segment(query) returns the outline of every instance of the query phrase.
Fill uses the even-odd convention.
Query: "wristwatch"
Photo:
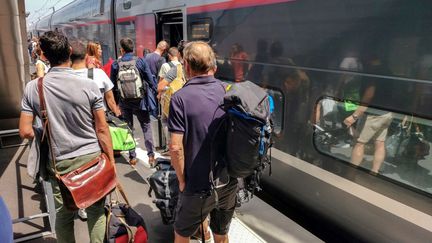
[[[352,116],[355,121],[357,121],[359,118],[359,116],[353,113]]]

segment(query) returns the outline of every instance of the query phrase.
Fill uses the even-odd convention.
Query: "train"
[[[33,36],[38,36],[49,30],[62,32],[70,39],[101,42],[104,64],[119,57],[119,40],[125,36],[134,39],[136,56],[143,56],[144,49],[154,50],[158,41],[165,40],[175,47],[180,40],[208,42],[216,51],[218,68],[216,75],[221,80],[230,82],[249,80],[267,89],[274,100],[275,110],[273,114],[274,127],[271,175],[263,174],[261,196],[327,241],[370,242],[432,242],[432,158],[429,153],[432,136],[432,28],[432,2],[427,0],[361,0],[187,0],[77,0],[35,22],[29,32]],[[373,143],[365,146],[362,163],[354,165],[351,158],[356,142],[352,129],[348,129],[343,121],[359,107],[366,107],[371,114],[391,114],[385,138],[385,155],[378,171],[372,171],[378,151]],[[363,92],[370,83],[378,84],[374,98],[365,103]]]

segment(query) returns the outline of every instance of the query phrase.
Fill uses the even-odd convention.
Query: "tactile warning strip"
[[[230,242],[243,243],[264,243],[267,242],[260,237],[259,237],[256,233],[243,223],[237,218],[233,218],[233,219],[230,226],[229,237]]]

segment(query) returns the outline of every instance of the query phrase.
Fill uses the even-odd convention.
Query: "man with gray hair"
[[[237,182],[236,178],[230,178],[226,185],[215,189],[214,184],[209,175],[217,159],[212,156],[216,151],[213,140],[225,113],[220,107],[225,93],[225,85],[219,80],[214,78],[215,66],[215,54],[209,45],[204,42],[191,42],[184,48],[184,66],[188,81],[180,90],[175,93],[171,100],[168,122],[168,127],[171,134],[170,152],[173,166],[178,177],[180,194],[178,201],[174,226],[176,243],[189,242],[189,238],[196,233],[206,217],[210,214],[210,227],[213,233],[215,242],[220,243],[228,242],[228,230],[234,212],[236,199]]]

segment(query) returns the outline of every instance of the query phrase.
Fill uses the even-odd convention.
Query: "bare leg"
[[[225,235],[221,235],[213,234],[214,238],[214,242],[217,243],[229,243],[228,235],[227,234]]]
[[[189,237],[184,237],[178,234],[177,233],[176,231],[175,234],[175,243],[189,243],[190,241]]]
[[[210,240],[211,237],[209,227],[209,221],[207,217],[206,221],[205,219],[203,223],[204,230],[204,234],[205,240]],[[201,226],[199,231],[201,232]]]
[[[379,170],[385,158],[385,142],[383,141],[375,141],[375,147],[374,158],[373,163],[372,172],[378,173]]]
[[[364,153],[364,143],[357,142],[354,147],[352,151],[351,162],[353,164],[357,166],[360,165],[363,159]]]

